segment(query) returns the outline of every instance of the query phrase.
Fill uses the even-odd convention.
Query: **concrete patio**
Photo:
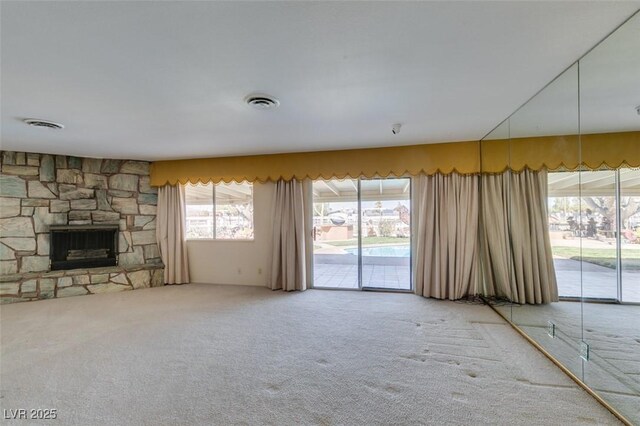
[[[411,275],[409,258],[391,257],[363,257],[363,287],[404,290],[411,290]],[[314,255],[314,287],[320,288],[358,289],[358,265],[356,256],[334,255]]]
[[[579,297],[603,299],[617,299],[616,270],[585,262],[581,265],[579,261],[561,258],[555,258],[554,262],[558,284],[559,293],[561,297]],[[411,275],[409,259],[405,258],[375,257],[366,257],[363,266],[363,287],[407,290],[411,290]],[[314,255],[314,287],[322,288],[358,289],[358,272],[357,257],[341,255]],[[622,276],[623,281],[622,292],[622,301],[627,302],[640,303],[640,271],[624,270]]]
[[[582,262],[582,273],[580,261],[555,257],[554,262],[558,284],[559,293],[561,297],[578,297],[608,299],[617,299],[617,283],[616,270],[586,262]],[[622,301],[640,303],[640,271],[622,270]]]

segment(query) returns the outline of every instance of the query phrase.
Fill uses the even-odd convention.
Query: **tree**
[[[615,197],[611,196],[605,197],[583,197],[584,202],[588,208],[608,219],[611,224],[615,224],[617,215],[615,201]],[[627,227],[628,219],[637,213],[640,213],[640,198],[636,197],[620,197],[620,203],[621,223],[623,228]]]
[[[394,208],[394,211],[397,211],[400,219],[404,224],[409,225],[410,219],[410,212],[408,208],[404,205],[399,202],[398,201],[398,205]]]
[[[395,226],[395,221],[393,220],[387,219],[383,219],[379,221],[378,227],[380,236],[385,237],[389,237],[394,236]]]

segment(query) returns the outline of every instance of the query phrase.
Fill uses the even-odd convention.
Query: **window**
[[[187,185],[185,189],[186,213],[186,227],[187,239],[253,240],[253,185],[247,182],[237,183],[228,183]]]

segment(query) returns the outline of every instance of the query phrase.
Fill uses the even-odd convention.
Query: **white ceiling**
[[[1,149],[91,156],[156,160],[161,159],[336,149],[478,139],[639,8],[640,2],[293,2],[1,2]],[[256,90],[278,96],[282,106],[272,111],[256,111],[243,103],[243,97]],[[62,132],[27,127],[18,120],[29,116],[65,123]],[[400,136],[391,135],[391,124],[404,123]]]

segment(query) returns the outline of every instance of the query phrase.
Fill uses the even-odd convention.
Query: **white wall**
[[[188,245],[190,277],[192,283],[202,283],[267,286],[269,282],[272,246],[272,201],[275,187],[273,183],[260,184],[254,182],[254,241],[246,241],[188,240]]]

